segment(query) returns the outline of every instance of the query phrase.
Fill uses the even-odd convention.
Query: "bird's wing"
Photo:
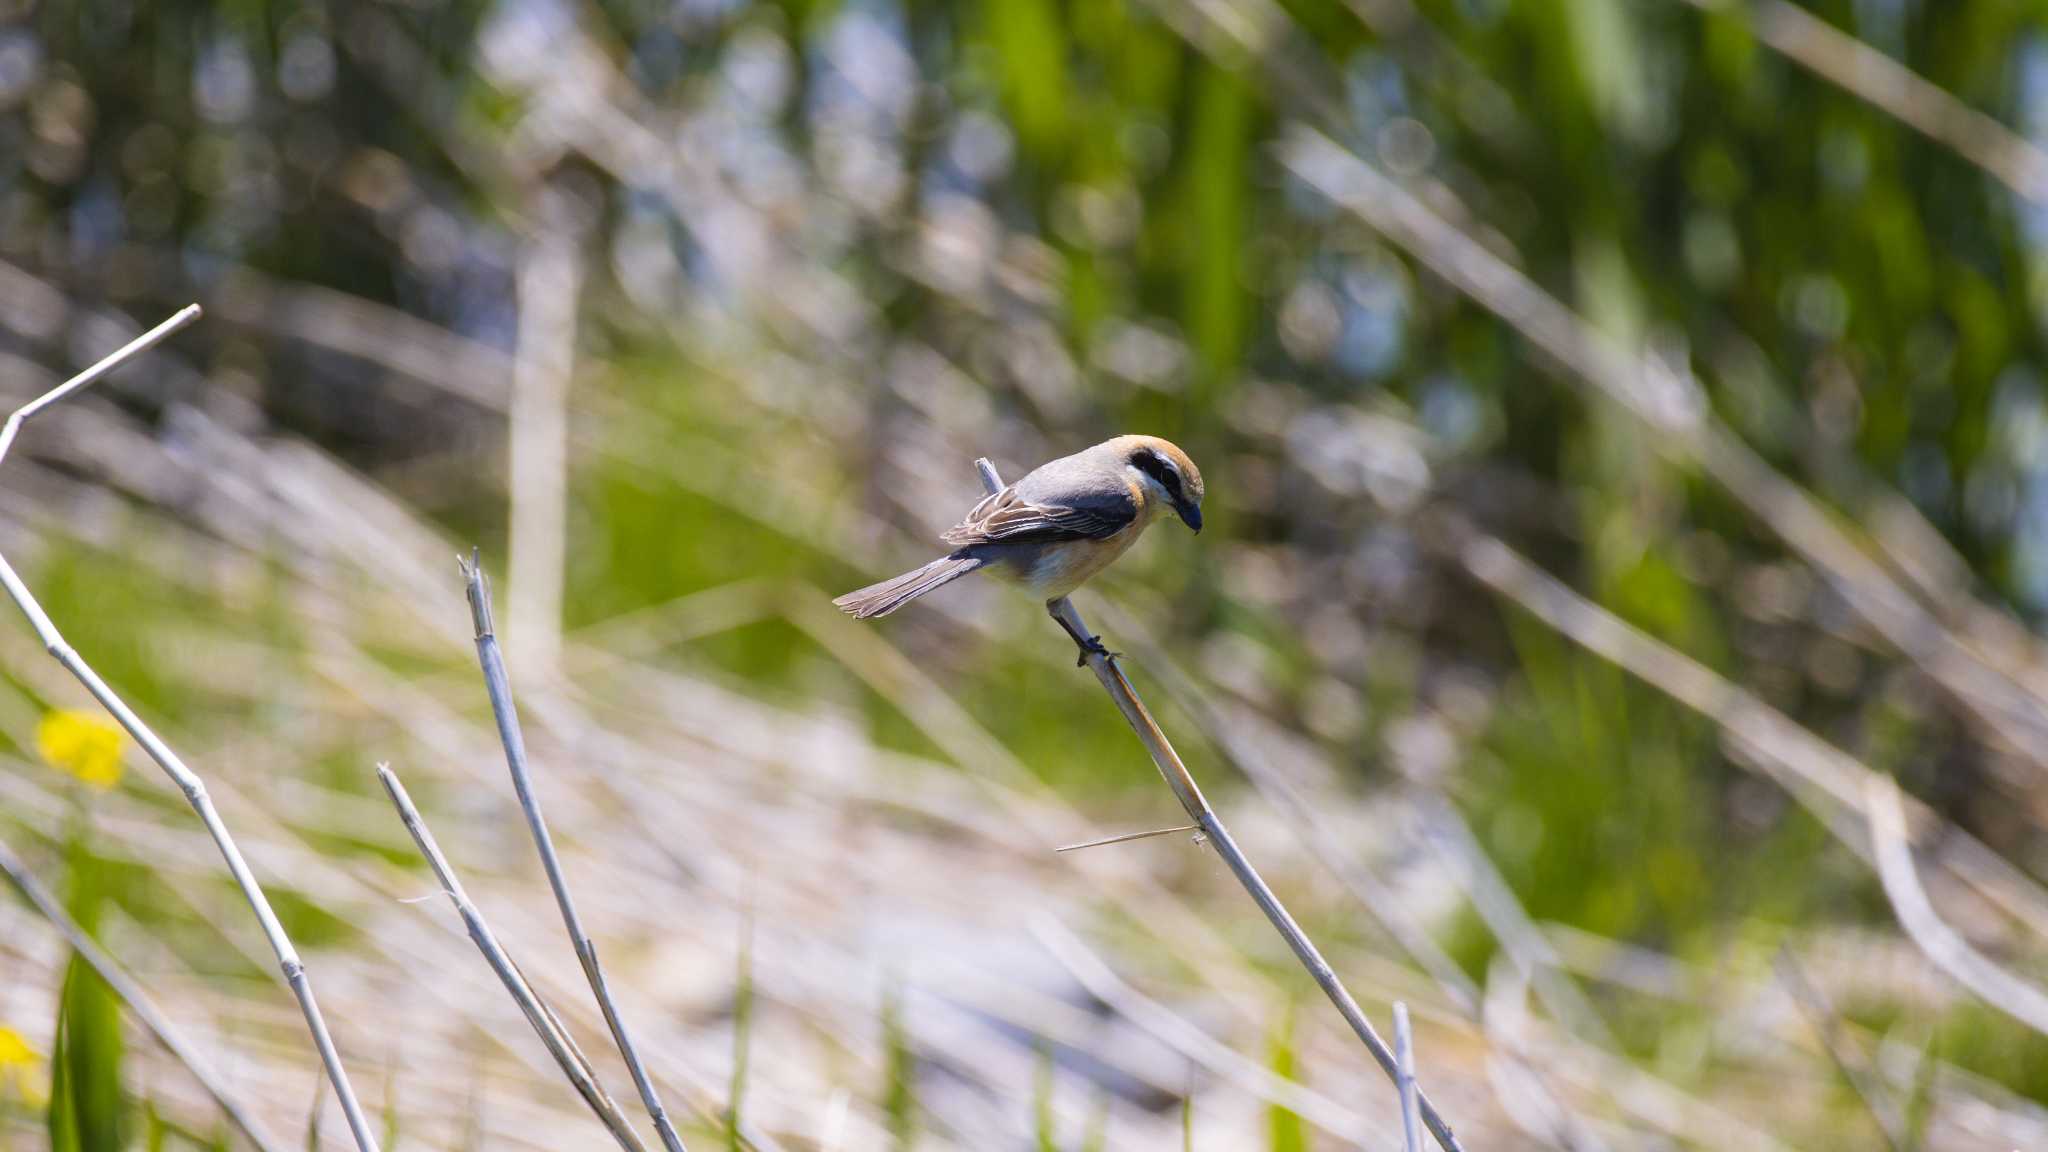
[[[1004,541],[1081,539],[1100,539],[1113,535],[1129,526],[1138,515],[1136,500],[1127,489],[1082,494],[1056,504],[1032,502],[1020,496],[1014,484],[982,500],[969,512],[963,522],[942,535],[943,542],[957,546]]]

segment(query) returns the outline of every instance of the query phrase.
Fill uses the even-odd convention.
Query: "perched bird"
[[[1198,533],[1202,526],[1203,480],[1195,465],[1179,447],[1159,437],[1126,434],[1045,464],[974,506],[962,522],[940,538],[956,550],[915,570],[839,597],[833,604],[859,619],[885,616],[925,593],[984,568],[1052,602],[1068,595],[1123,554],[1152,522],[1171,511]],[[1084,654],[1104,652],[1097,637],[1074,636]]]

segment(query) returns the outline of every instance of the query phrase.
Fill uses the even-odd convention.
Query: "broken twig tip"
[[[480,549],[473,547],[469,560],[462,565],[466,584],[465,594],[470,606],[475,637],[479,640],[494,634],[494,626],[488,577],[480,565]]]

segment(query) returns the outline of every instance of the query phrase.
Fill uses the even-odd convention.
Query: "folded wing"
[[[942,534],[942,541],[955,547],[1009,541],[1052,541],[1066,539],[1102,539],[1116,534],[1134,522],[1138,509],[1131,492],[1121,489],[1083,495],[1054,504],[1030,501],[1021,496],[1014,484],[982,500],[967,515],[962,523]]]

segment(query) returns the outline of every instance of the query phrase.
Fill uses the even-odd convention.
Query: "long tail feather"
[[[936,560],[918,569],[844,595],[832,601],[835,606],[859,619],[885,616],[917,597],[971,573],[984,565],[985,561],[977,557],[956,553]]]

